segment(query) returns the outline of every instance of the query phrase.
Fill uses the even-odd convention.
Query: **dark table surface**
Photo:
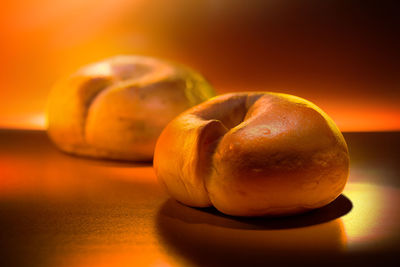
[[[377,265],[381,266],[394,265],[400,258],[400,132],[362,133],[345,133],[351,156],[351,169],[349,181],[343,194],[328,206],[303,215],[277,219],[258,218],[248,219],[225,216],[212,209],[195,209],[184,206],[171,199],[158,185],[150,163],[134,163],[94,160],[69,156],[55,149],[42,131],[5,130],[0,131],[0,266],[204,266],[305,265]]]

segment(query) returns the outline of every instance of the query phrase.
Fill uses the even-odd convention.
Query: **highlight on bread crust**
[[[215,95],[214,90],[200,74],[186,67],[173,63],[149,57],[137,56],[117,56],[86,66],[80,69],[72,75],[58,82],[54,87],[49,96],[47,114],[48,134],[54,143],[62,150],[69,153],[94,157],[124,160],[139,160],[143,161],[152,159],[156,140],[166,124],[183,111],[206,100]]]
[[[349,157],[346,143],[341,133],[333,121],[320,108],[308,101],[292,95],[264,92],[234,93],[215,97],[184,112],[168,124],[158,139],[155,151],[154,166],[157,177],[172,197],[184,204],[195,207],[215,206],[218,210],[228,215],[247,216],[275,216],[296,214],[324,206],[338,197],[343,190],[348,178],[349,168]]]

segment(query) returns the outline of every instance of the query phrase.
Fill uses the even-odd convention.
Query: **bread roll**
[[[156,140],[166,124],[183,111],[210,98],[215,95],[214,91],[201,75],[185,67],[150,57],[134,56],[117,56],[83,67],[72,75],[56,84],[49,97],[47,114],[48,128],[48,133],[53,142],[62,150],[69,153],[94,157],[124,160],[146,161],[152,159]]]
[[[347,146],[341,133],[332,120],[320,109],[309,101],[287,94],[257,92],[253,93],[236,93],[219,96],[194,107],[183,113],[168,124],[158,139],[155,151],[154,166],[158,178],[173,198],[184,204],[195,207],[215,206],[218,210],[228,215],[245,216],[276,216],[296,214],[324,206],[338,197],[344,188],[349,174],[349,158]]]

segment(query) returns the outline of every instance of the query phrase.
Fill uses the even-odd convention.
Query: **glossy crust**
[[[274,93],[235,93],[220,96],[198,105],[183,113],[168,124],[157,141],[154,160],[154,168],[160,181],[174,198],[187,205],[197,207],[206,207],[212,205],[225,214],[241,216],[270,216],[289,215],[303,212],[326,205],[338,197],[344,188],[348,178],[349,168],[349,158],[347,146],[341,133],[331,119],[320,109],[309,101],[291,95]]]
[[[215,95],[214,90],[199,74],[183,66],[153,58],[137,56],[117,56],[84,67],[65,79],[56,84],[49,97],[47,115],[49,136],[60,149],[69,153],[94,157],[124,160],[135,160],[144,161],[152,159],[156,140],[166,124],[183,111],[206,100]]]

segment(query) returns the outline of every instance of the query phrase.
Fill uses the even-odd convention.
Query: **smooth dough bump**
[[[140,56],[117,56],[86,66],[80,69],[72,75],[58,82],[52,90],[48,100],[47,117],[48,133],[53,142],[63,151],[74,154],[108,159],[148,161],[153,158],[155,143],[162,130],[172,119],[185,110],[206,100],[215,95],[214,90],[201,75],[186,67],[173,63],[153,58]]]
[[[245,216],[276,216],[296,214],[321,207],[331,202],[341,194],[348,179],[349,167],[349,158],[347,145],[341,133],[332,120],[320,108],[308,101],[301,98],[285,94],[261,92],[227,94],[213,98],[186,111],[169,123],[158,139],[154,157],[154,166],[158,179],[175,199],[189,206],[200,207],[214,206],[220,211],[228,215]]]

